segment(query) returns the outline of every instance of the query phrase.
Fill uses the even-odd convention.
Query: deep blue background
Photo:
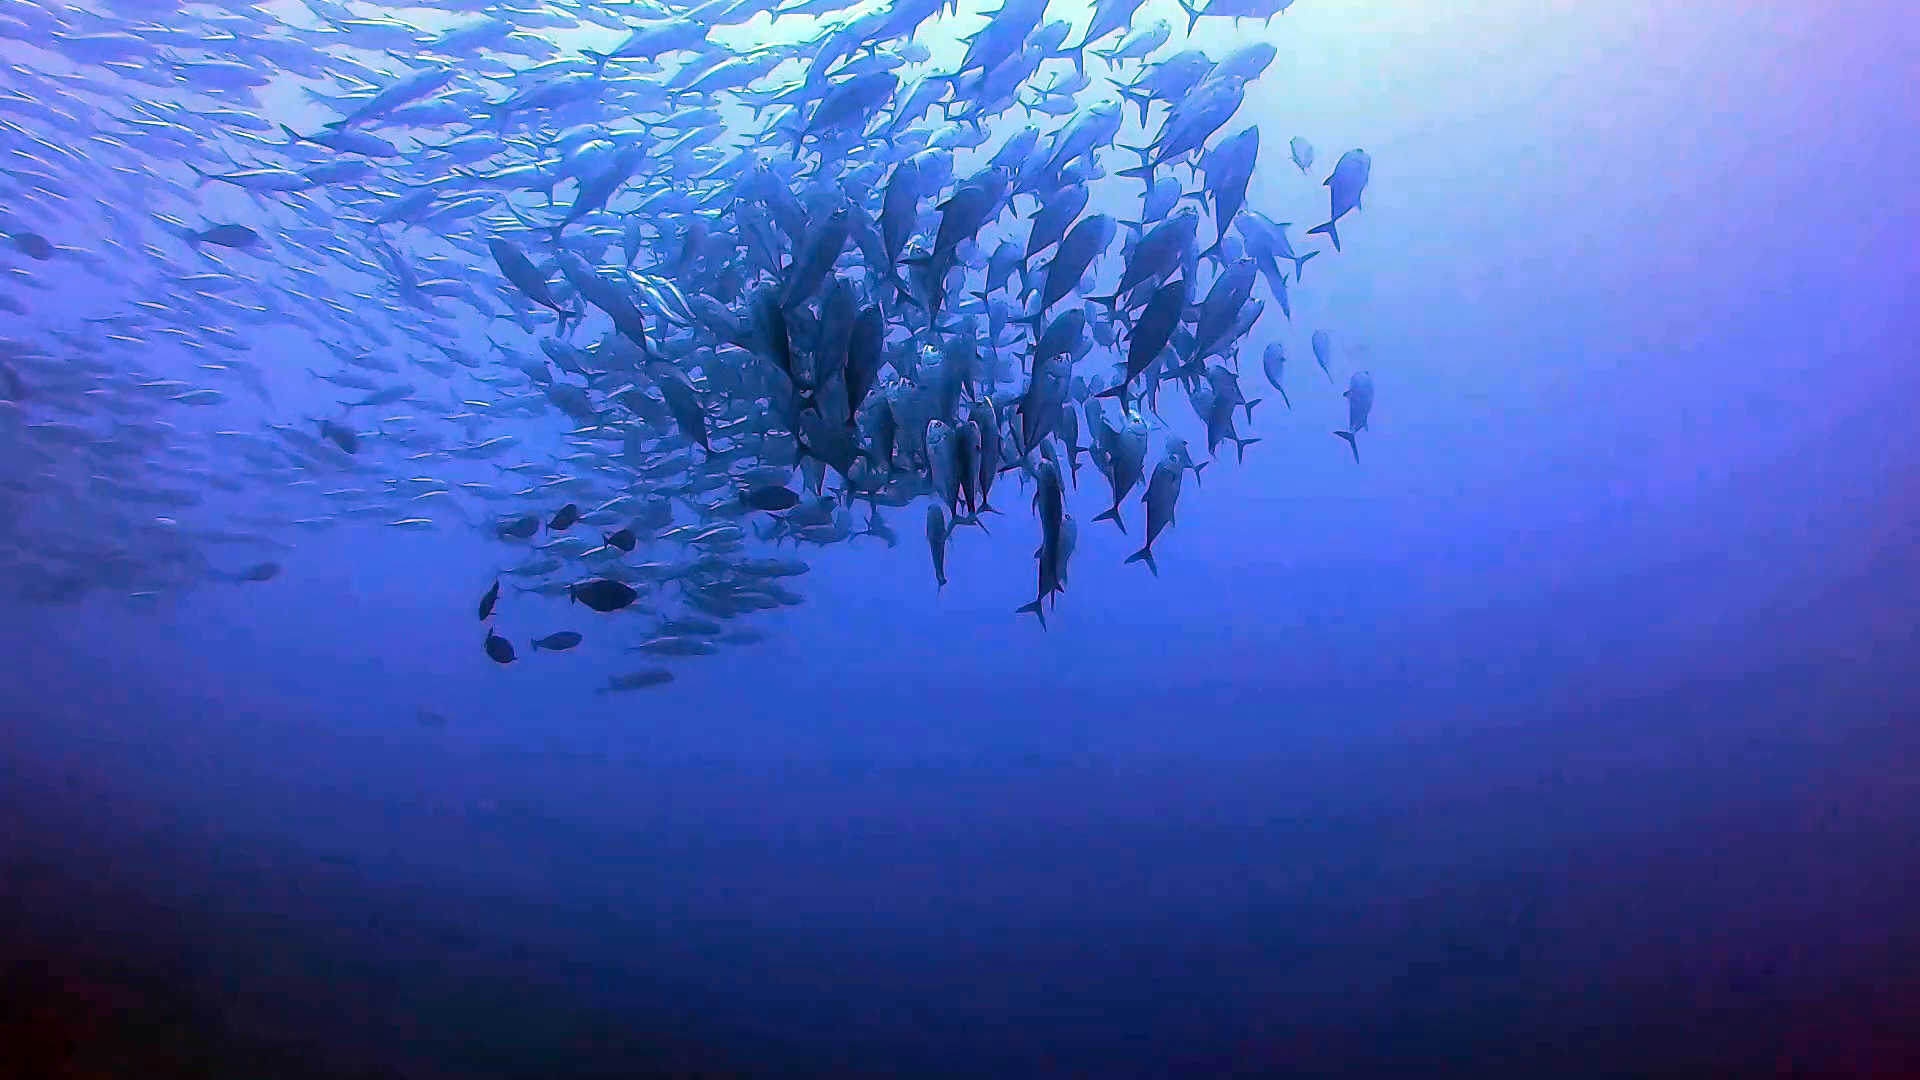
[[[1291,327],[1296,413],[1265,413],[1267,442],[1187,493],[1152,580],[1106,527],[1090,528],[1050,634],[1007,614],[1031,582],[1031,525],[957,540],[946,593],[934,596],[911,512],[893,516],[903,546],[810,554],[809,605],[781,615],[770,644],[693,663],[663,692],[598,700],[610,650],[493,669],[479,656],[470,605],[502,555],[460,531],[420,536],[350,530],[302,540],[276,583],[201,593],[148,618],[108,604],[0,608],[6,984],[42,1048],[62,1029],[87,1048],[262,1077],[376,1061],[416,1076],[631,1074],[645,1063],[810,1075],[1147,1075],[1450,1069],[1530,1075],[1814,1067],[1895,1075],[1920,1065],[1920,689],[1920,469],[1915,466],[1915,114],[1896,103],[1920,81],[1913,16],[1864,4],[1860,15],[1625,3],[1566,16],[1521,5],[1301,4],[1281,22],[1299,48],[1256,105],[1274,147],[1295,130],[1374,152],[1374,185],[1340,255],[1313,263]],[[1306,360],[1305,333],[1321,324],[1366,347],[1381,396],[1362,468],[1327,434],[1339,402]],[[1312,184],[1268,169],[1254,200],[1307,222]],[[512,603],[501,614],[518,638],[559,628],[579,611]],[[444,732],[414,725],[416,705],[453,717]]]

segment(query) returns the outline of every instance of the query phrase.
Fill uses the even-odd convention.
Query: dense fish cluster
[[[1237,461],[1257,442],[1246,360],[1282,400],[1289,282],[1330,248],[1369,183],[1370,157],[1350,149],[1326,173],[1327,219],[1302,235],[1246,202],[1257,168],[1315,170],[1315,149],[1299,136],[1279,147],[1238,113],[1280,49],[1260,33],[1217,57],[1175,39],[1210,17],[1265,31],[1293,0],[1216,0],[1149,22],[1141,0],[1099,0],[1085,26],[1048,16],[1048,0],[963,11],[934,0],[715,0],[685,9],[660,0],[439,2],[427,24],[332,0],[188,5],[111,0],[76,6],[0,0],[6,66],[0,98],[0,449],[6,456],[0,536],[7,585],[35,601],[72,600],[97,589],[146,603],[203,581],[267,582],[293,537],[357,521],[403,530],[474,528],[509,551],[478,606],[485,656],[503,664],[577,646],[602,614],[644,612],[639,667],[609,678],[607,693],[668,682],[664,661],[757,641],[750,613],[800,603],[789,546],[898,541],[885,511],[922,504],[933,581],[946,586],[948,546],[988,536],[993,513],[1033,513],[1040,531],[1029,612],[1044,618],[1066,586],[1083,486],[1093,515],[1138,539],[1135,560],[1156,574],[1187,478],[1229,443]],[[516,643],[492,628],[498,606],[546,596],[579,626]],[[1367,372],[1350,373],[1341,437],[1357,462],[1374,392]],[[1328,335],[1315,331],[1313,358],[1334,379]],[[1204,431],[1204,454],[1176,432],[1175,419]],[[1079,483],[1084,456],[1102,482]]]

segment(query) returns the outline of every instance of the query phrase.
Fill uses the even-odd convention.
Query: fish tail
[[[1352,451],[1355,462],[1358,464],[1360,460],[1357,444],[1357,440],[1354,432],[1341,430],[1333,433],[1348,442]]]
[[[1127,558],[1124,563],[1145,562],[1151,572],[1158,578],[1159,572],[1150,545],[1144,547]]]
[[[1136,105],[1140,114],[1140,124],[1144,127],[1151,102],[1151,98],[1135,90],[1132,85],[1123,83],[1110,78],[1109,81],[1113,83],[1122,97]]]
[[[1291,411],[1290,400],[1284,390],[1280,389],[1276,387],[1276,391],[1281,395],[1283,402],[1288,410]]]
[[[1244,464],[1244,454],[1246,447],[1255,443],[1262,441],[1262,437],[1252,437],[1254,438],[1236,439],[1234,440],[1237,452],[1237,464]],[[1198,474],[1196,470],[1196,483]]]
[[[197,188],[202,186],[214,178],[192,162],[186,162],[188,168],[195,173],[196,177],[195,187]]]
[[[1314,250],[1303,256],[1298,256],[1291,260],[1294,264],[1295,282],[1297,283],[1302,280],[1301,274],[1304,264],[1321,253],[1319,250]]]
[[[1177,0],[1180,6],[1187,14],[1189,18],[1189,33],[1191,33],[1199,18],[1200,18],[1204,12],[1190,5],[1184,0]]]
[[[1037,617],[1043,630],[1047,629],[1046,620],[1041,604],[1041,599],[1037,599],[1016,609],[1016,614],[1025,613],[1032,613]]]
[[[1335,221],[1330,221],[1322,225],[1309,229],[1307,235],[1323,234],[1328,235],[1337,252],[1342,251]]]
[[[1120,506],[1116,506],[1094,517],[1094,521],[1105,520],[1112,520],[1125,535],[1127,531],[1123,519],[1120,514]]]
[[[1254,407],[1263,402],[1264,399],[1251,399],[1242,402],[1248,424],[1252,424],[1252,416]]]

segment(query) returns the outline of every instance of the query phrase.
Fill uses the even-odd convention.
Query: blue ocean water
[[[520,659],[489,663],[473,608],[497,572],[527,557],[481,524],[517,503],[435,506],[431,532],[345,516],[331,529],[258,525],[288,550],[207,546],[216,577],[270,557],[273,580],[149,589],[106,550],[172,550],[36,476],[60,470],[18,450],[32,401],[9,411],[4,679],[7,950],[26,1075],[821,1076],[1590,1075],[1814,1071],[1893,1076],[1918,1065],[1916,871],[1916,538],[1914,278],[1920,25],[1899,5],[1828,8],[1301,1],[1268,22],[1201,19],[1184,41],[1216,58],[1259,38],[1279,49],[1227,129],[1262,128],[1248,204],[1322,250],[1240,353],[1256,444],[1187,475],[1153,573],[1123,561],[1141,542],[1136,490],[1125,535],[1098,521],[1107,485],[1084,461],[1066,496],[1079,527],[1070,583],[1041,626],[1013,610],[1034,597],[1033,485],[1009,472],[989,534],[956,528],[937,590],[916,502],[885,512],[899,546],[868,537],[802,550],[804,603],[751,617],[765,642],[672,660],[669,685],[600,695],[645,621],[506,590],[493,621]],[[116,159],[116,210],[292,231],[316,225],[268,196],[199,187],[126,103],[50,76],[140,80],[79,60],[82,9],[23,4],[5,43],[11,101],[64,85],[100,110],[78,128],[10,107],[8,227],[97,254],[106,235],[86,170],[25,139]],[[177,419],[181,432],[336,416],[333,357],[301,326],[241,323],[153,290],[158,260],[193,271],[195,254],[170,237],[120,282],[9,250],[3,335],[45,351],[187,380],[210,356],[154,331],[142,298],[244,338],[268,388]],[[373,439],[348,487],[498,478],[490,461],[418,460]],[[1327,215],[1325,175],[1347,148],[1366,147],[1374,171],[1337,251],[1300,235]],[[182,55],[218,30],[217,10],[99,12]],[[427,325],[470,352],[534,337],[453,304]],[[276,81],[242,111],[310,131],[340,114]],[[566,453],[570,422],[551,411],[486,427],[524,440],[504,461]],[[408,367],[422,394],[398,412],[443,419],[485,386]],[[1366,368],[1379,392],[1357,464],[1340,440],[1348,375]],[[366,226],[342,204],[340,235],[385,242],[433,268],[435,229]],[[208,491],[227,512],[275,514],[314,495],[288,483]],[[339,304],[377,322],[403,302],[328,267]],[[520,30],[576,49],[586,6],[547,5]],[[937,70],[984,13],[967,3],[924,32]],[[759,17],[730,30],[732,42],[802,41],[821,24]],[[218,256],[261,293],[291,287],[271,254]],[[1106,177],[1089,209],[1123,217],[1138,208],[1138,182]],[[1252,360],[1269,339],[1287,349],[1286,409]],[[1201,458],[1205,430],[1171,386],[1162,410]],[[325,13],[232,6],[231,19],[310,26]],[[453,13],[350,7],[435,33]],[[89,124],[112,115],[122,148],[88,149]],[[533,636],[584,632],[575,651],[530,653]],[[431,343],[402,335],[386,354],[433,359]],[[1319,149],[1310,171],[1285,157],[1296,134]],[[1327,374],[1313,364],[1312,331],[1334,343]],[[64,20],[65,50],[25,9]],[[1186,18],[1152,0],[1135,25]],[[258,71],[290,62],[230,45]],[[63,387],[25,370],[41,405]],[[102,328],[141,339],[86,348]]]

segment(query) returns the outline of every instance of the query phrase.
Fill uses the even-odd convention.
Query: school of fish
[[[1229,443],[1237,462],[1256,443],[1246,360],[1283,401],[1290,286],[1317,255],[1339,251],[1370,178],[1370,155],[1346,150],[1324,177],[1327,217],[1302,236],[1247,202],[1251,178],[1280,152],[1310,185],[1316,152],[1299,136],[1277,149],[1238,115],[1252,85],[1280,56],[1288,0],[1216,0],[1148,21],[1145,0],[1098,0],[1084,23],[1048,17],[1049,0],[1007,0],[991,12],[941,0],[716,0],[686,8],[655,0],[446,0],[432,31],[361,4],[113,1],[71,5],[0,0],[0,455],[0,584],[28,601],[72,601],[99,590],[144,605],[212,580],[248,587],[277,578],[293,537],[360,523],[401,530],[476,529],[502,548],[501,571],[478,599],[480,653],[500,665],[577,646],[603,616],[641,614],[640,667],[609,676],[603,694],[666,684],[669,661],[760,640],[746,615],[803,601],[786,583],[809,570],[786,546],[898,540],[882,511],[922,504],[933,588],[946,586],[949,545],[987,541],[994,513],[1033,513],[1040,531],[1029,612],[1041,621],[1067,588],[1080,500],[1140,544],[1131,557],[1157,577],[1185,480]],[[497,609],[534,597],[575,622],[517,646],[495,628]],[[1350,372],[1339,436],[1357,464],[1375,395],[1371,373]],[[1222,56],[1180,46],[1180,19],[1261,31]],[[274,388],[292,385],[327,408],[276,409]],[[1314,330],[1314,361],[1334,381],[1332,341]],[[269,332],[291,333],[304,352],[258,347]],[[1079,496],[1083,454],[1103,481]],[[1204,459],[1174,421],[1204,430]],[[65,314],[43,321],[34,289]],[[804,39],[770,42],[798,22]]]

